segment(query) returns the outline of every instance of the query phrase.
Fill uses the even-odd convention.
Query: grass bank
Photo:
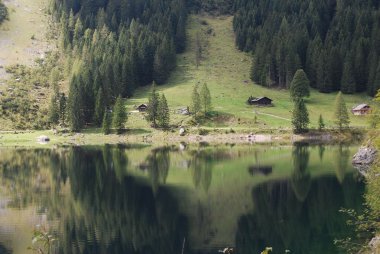
[[[234,129],[228,128],[202,128],[195,127],[186,129],[186,135],[180,136],[177,130],[168,131],[154,130],[148,128],[134,129],[126,130],[125,134],[119,135],[114,134],[104,135],[100,129],[89,129],[85,130],[81,133],[56,133],[51,130],[37,131],[14,131],[0,132],[0,146],[9,147],[50,147],[58,145],[96,145],[126,143],[143,143],[170,144],[177,144],[181,142],[190,143],[199,143],[222,144],[269,143],[290,144],[303,141],[314,143],[323,143],[327,144],[336,143],[359,143],[366,135],[364,130],[353,129],[342,132],[336,130],[322,131],[324,132],[312,131],[303,135],[294,135],[291,130],[269,129],[264,131],[259,129],[239,129],[238,133]],[[48,136],[50,141],[46,143],[42,143],[37,140],[41,136]]]

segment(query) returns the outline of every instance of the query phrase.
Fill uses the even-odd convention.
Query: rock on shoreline
[[[353,156],[352,162],[353,166],[359,170],[359,172],[365,175],[367,174],[370,167],[375,160],[377,156],[377,151],[375,148],[371,147],[361,147],[357,153]]]

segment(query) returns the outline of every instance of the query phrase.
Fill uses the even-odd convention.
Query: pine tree
[[[122,131],[124,128],[124,124],[127,119],[127,114],[121,96],[119,95],[116,100],[113,110],[113,114],[112,123],[113,127],[116,129],[118,134],[122,133]]]
[[[348,113],[344,99],[341,92],[339,92],[335,100],[335,121],[339,129],[341,130],[345,127],[348,127],[350,122]]]
[[[67,101],[66,97],[64,93],[62,93],[59,99],[59,108],[60,124],[63,126],[67,125],[66,124],[66,113]]]
[[[159,96],[156,90],[156,86],[155,82],[153,82],[151,94],[150,94],[148,107],[147,111],[148,115],[147,116],[147,120],[152,123],[153,127],[156,128],[157,126],[158,110]]]
[[[376,71],[373,82],[372,87],[373,91],[376,97],[376,91],[377,93],[380,89],[380,60],[379,63],[376,69]]]
[[[82,100],[78,81],[76,77],[74,76],[72,81],[71,82],[69,96],[69,106],[68,104],[69,113],[70,127],[71,131],[75,132],[79,132],[83,127],[84,123],[83,122],[84,117],[83,115]]]
[[[355,80],[353,72],[352,61],[350,56],[347,56],[344,64],[342,76],[341,85],[341,89],[342,93],[347,94],[351,94],[355,92]]]
[[[309,86],[310,82],[305,72],[301,69],[299,69],[295,74],[290,86],[290,93],[291,97],[294,101],[308,97],[310,96]]]
[[[380,111],[379,107],[380,97],[380,89],[379,89],[373,100],[373,106],[370,114],[368,118],[368,122],[371,128],[376,129],[377,127],[380,123]]]
[[[169,127],[170,119],[170,114],[169,109],[166,98],[164,94],[162,94],[160,101],[159,99],[158,110],[158,123],[161,128],[167,128]]]
[[[60,118],[59,111],[59,101],[58,94],[53,94],[51,98],[50,104],[49,107],[49,121],[54,125],[58,124],[59,122],[59,116]]]
[[[320,114],[318,122],[318,127],[319,131],[323,130],[325,127],[325,125],[322,115]]]
[[[204,83],[201,89],[200,96],[203,114],[206,115],[210,112],[212,108],[211,99],[210,91],[209,90],[206,83]]]
[[[198,90],[198,84],[194,85],[192,95],[192,99],[191,110],[193,115],[196,116],[201,110],[201,101],[200,96]]]
[[[102,130],[105,135],[106,135],[110,134],[111,130],[111,122],[112,120],[111,115],[110,113],[106,111],[104,114],[102,124]]]
[[[294,109],[292,115],[292,121],[293,129],[294,133],[300,133],[304,132],[308,130],[309,118],[309,114],[303,99],[300,99],[294,102]]]
[[[101,87],[100,87],[97,94],[96,98],[95,107],[94,121],[99,127],[102,123],[102,121],[104,117],[105,107],[105,103],[103,91]]]

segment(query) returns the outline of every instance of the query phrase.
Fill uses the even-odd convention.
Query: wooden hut
[[[142,104],[138,106],[137,109],[139,112],[144,112],[148,109],[148,105],[146,104]]]
[[[263,106],[271,106],[273,100],[267,97],[263,97],[255,98],[251,96],[248,100],[248,104],[250,105]]]
[[[361,104],[359,105],[358,105],[352,108],[351,112],[355,115],[366,115],[370,112],[371,108],[368,104]]]

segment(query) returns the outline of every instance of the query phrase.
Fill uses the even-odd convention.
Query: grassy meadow
[[[213,108],[217,115],[212,120],[204,124],[210,127],[232,127],[237,130],[244,129],[282,128],[286,129],[291,128],[291,111],[293,107],[288,91],[276,89],[268,89],[252,83],[249,77],[251,64],[251,55],[235,49],[234,34],[232,28],[232,17],[228,16],[222,17],[216,17],[193,15],[189,17],[187,38],[188,42],[186,51],[177,57],[177,66],[166,85],[159,86],[159,91],[165,94],[172,112],[171,116],[172,124],[185,123],[190,118],[175,113],[177,109],[191,105],[191,93],[194,85],[207,83],[211,92]],[[307,101],[311,124],[310,126],[316,128],[321,113],[328,128],[334,126],[334,102],[336,93],[323,94],[313,90],[310,97]],[[127,100],[128,110],[133,111],[135,105],[147,102],[150,88],[146,87],[137,91],[134,97]],[[255,107],[247,105],[246,101],[250,95],[257,97],[266,96],[273,99],[274,107]],[[134,128],[145,128],[149,126],[140,113],[131,113],[127,126]],[[344,96],[348,109],[359,103],[368,103],[371,99],[363,94]],[[201,34],[203,49],[202,59],[199,68],[195,63],[195,39],[197,31]],[[358,117],[350,114],[352,126],[363,127],[367,125],[365,117]],[[255,111],[258,121],[254,123]]]

